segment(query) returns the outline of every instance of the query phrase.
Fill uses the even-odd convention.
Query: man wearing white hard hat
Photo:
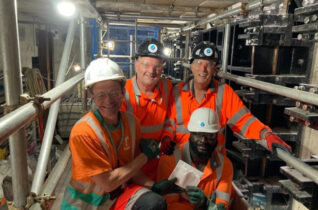
[[[83,116],[74,126],[71,132],[69,144],[72,155],[72,175],[71,180],[65,191],[61,209],[138,209],[142,208],[149,209],[166,209],[166,204],[164,199],[159,195],[148,189],[158,185],[144,175],[140,170],[143,165],[158,155],[159,151],[158,143],[153,140],[140,140],[140,126],[133,115],[129,113],[119,111],[121,106],[125,91],[124,87],[126,80],[122,71],[116,63],[107,58],[98,58],[90,63],[85,73],[85,86],[97,108]],[[174,185],[172,181],[165,181],[159,184],[159,187]]]
[[[217,145],[217,135],[220,130],[220,126],[218,117],[212,109],[208,108],[198,108],[191,114],[187,129],[189,130],[190,134],[189,141],[176,148],[173,156],[162,156],[159,162],[157,173],[157,180],[160,181],[168,178],[175,167],[179,160],[182,160],[203,173],[199,183],[197,186],[186,186],[185,190],[186,196],[179,194],[170,194],[165,195],[169,210],[207,209],[207,208],[216,210],[227,209],[232,188],[233,170],[231,161],[221,152],[215,149]]]

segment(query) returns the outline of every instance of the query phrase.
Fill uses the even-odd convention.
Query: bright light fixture
[[[57,5],[57,9],[59,13],[63,16],[68,17],[72,17],[70,16],[74,15],[76,9],[74,3],[69,1],[60,1]]]
[[[167,47],[166,46],[163,50],[164,55],[169,56],[171,55],[171,49]]]
[[[106,49],[113,50],[115,49],[115,42],[113,41],[107,41],[106,45]]]
[[[79,72],[81,69],[81,68],[79,64],[75,64],[74,63],[73,68],[75,72]]]

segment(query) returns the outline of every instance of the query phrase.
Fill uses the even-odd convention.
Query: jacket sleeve
[[[216,195],[216,199],[215,202],[216,204],[221,203],[225,205],[227,210],[228,208],[232,190],[233,169],[233,167],[231,162],[226,156],[225,159],[223,171],[222,176],[219,182],[215,191]]]
[[[169,102],[167,110],[167,115],[164,124],[164,129],[162,134],[162,138],[166,136],[170,137],[173,141],[175,136],[176,130],[176,111],[175,100],[173,91],[172,90],[169,96]],[[179,85],[178,85],[172,88],[174,89],[179,87]]]
[[[239,97],[229,85],[225,85],[222,103],[222,115],[226,117],[221,119],[221,125],[227,124],[233,131],[242,135],[246,137],[246,138],[259,140],[264,138],[265,133],[271,131],[271,129],[256,118],[247,108]]]

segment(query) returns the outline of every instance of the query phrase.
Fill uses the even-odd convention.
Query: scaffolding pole
[[[17,108],[20,104],[20,95],[22,94],[21,65],[19,46],[17,14],[17,0],[0,0],[0,42],[2,52],[5,92],[5,96],[7,109],[11,111]],[[10,158],[12,170],[13,196],[13,205],[17,208],[23,208],[26,204],[26,200],[29,189],[27,173],[27,165],[26,142],[24,138],[24,128],[19,128],[21,129],[9,137],[10,154]]]
[[[52,142],[53,137],[56,125],[56,122],[60,104],[61,99],[59,99],[50,107],[49,115],[47,120],[46,129],[44,134],[43,141],[36,169],[34,177],[32,184],[31,191],[37,195],[40,193],[46,173],[47,165],[49,158]],[[68,65],[73,41],[74,37],[75,25],[75,20],[72,20],[69,25],[66,41],[64,47],[60,65],[59,68],[55,86],[57,86],[64,82]]]

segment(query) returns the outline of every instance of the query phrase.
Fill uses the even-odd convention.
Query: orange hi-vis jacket
[[[189,132],[187,129],[188,122],[193,111],[202,107],[207,107],[213,109],[218,115],[221,127],[220,133],[218,136],[218,145],[217,149],[222,150],[225,144],[224,129],[227,124],[234,132],[235,132],[250,139],[263,139],[266,132],[271,131],[270,128],[262,123],[255,117],[251,113],[245,106],[239,97],[229,85],[225,84],[220,84],[217,80],[212,80],[210,85],[205,94],[203,99],[199,104],[194,95],[193,79],[186,83],[182,82],[175,86],[173,92],[174,100],[170,100],[168,118],[166,121],[163,136],[168,136],[175,140],[177,143],[181,144],[189,140]]]
[[[137,120],[131,113],[123,112],[120,113],[120,126],[109,131],[110,135],[108,134],[104,124],[102,124],[101,116],[97,110],[90,112],[81,118],[73,128],[71,132],[69,144],[72,155],[72,175],[71,180],[65,191],[61,209],[96,209],[100,208],[109,209],[113,203],[109,198],[109,194],[96,184],[94,182],[91,177],[117,168],[127,164],[133,160],[139,153],[140,127]],[[134,193],[140,189],[144,189],[139,186],[133,193],[140,197],[142,193]]]
[[[215,203],[222,203],[228,208],[232,187],[233,171],[233,167],[231,161],[222,153],[214,150],[209,161],[208,162],[203,171],[203,174],[197,187],[198,187],[202,190],[209,200],[213,193],[215,193],[216,197]],[[164,179],[168,179],[173,170],[180,159],[195,167],[195,166],[192,162],[190,153],[189,142],[186,142],[175,149],[174,154],[169,156],[165,155],[161,157],[157,170],[157,181],[160,181]],[[167,202],[169,210],[182,210],[193,209],[193,206],[184,195],[184,193],[179,194],[173,193],[175,194],[168,194],[164,196]]]
[[[172,99],[172,85],[170,81],[165,79],[160,79],[157,86],[154,91],[152,98],[150,98],[144,93],[140,91],[137,85],[136,76],[126,81],[126,91],[125,98],[122,105],[121,110],[126,111],[130,111],[136,116],[140,123],[141,127],[141,134],[142,138],[151,138],[160,141],[163,128],[167,114],[167,109],[170,99]]]

